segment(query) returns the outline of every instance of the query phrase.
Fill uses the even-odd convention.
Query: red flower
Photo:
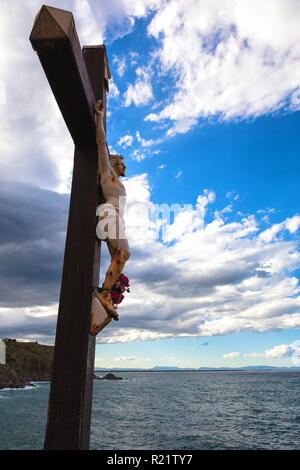
[[[129,285],[129,281],[128,277],[123,274],[121,274],[119,278],[119,281],[125,285],[127,288]]]
[[[118,290],[112,290],[111,295],[112,300],[114,304],[118,304],[121,303],[124,297]]]
[[[125,295],[121,294],[127,290],[129,293],[129,289],[127,289],[129,286],[129,281],[128,277],[123,274],[121,274],[113,287],[112,291],[111,292],[111,298],[114,304],[116,305],[121,303],[124,298],[124,296]]]

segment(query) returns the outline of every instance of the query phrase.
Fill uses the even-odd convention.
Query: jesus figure
[[[97,114],[96,139],[98,148],[98,164],[101,180],[101,187],[105,202],[100,210],[99,222],[106,227],[105,235],[100,237],[105,240],[111,257],[111,262],[106,274],[102,289],[98,296],[99,299],[106,311],[114,320],[118,320],[119,317],[111,297],[111,292],[114,285],[118,280],[121,273],[126,262],[130,256],[129,245],[125,233],[125,228],[123,216],[124,205],[123,203],[126,196],[125,188],[119,178],[125,176],[125,166],[122,155],[109,155],[106,143],[106,136],[103,123],[103,117],[104,113],[101,99],[95,104],[95,110]]]

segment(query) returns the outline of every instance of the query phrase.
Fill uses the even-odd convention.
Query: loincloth
[[[114,204],[109,203],[105,203],[99,206],[98,206],[96,214],[98,217],[98,221],[96,229],[96,233],[98,238],[102,240],[122,240],[126,239],[125,227],[125,223],[123,215],[119,210],[118,206]]]

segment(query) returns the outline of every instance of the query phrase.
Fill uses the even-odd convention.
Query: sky
[[[120,153],[125,156],[127,202],[126,223],[131,255],[123,271],[130,279],[131,290],[118,308],[120,322],[111,322],[97,337],[95,367],[150,368],[157,366],[200,367],[236,367],[256,365],[300,366],[300,250],[299,245],[300,223],[299,151],[300,137],[300,5],[298,0],[128,0],[49,0],[48,5],[72,11],[81,45],[105,44],[112,76],[108,98],[107,140],[111,153]],[[57,314],[72,173],[74,146],[29,38],[34,19],[41,6],[37,0],[1,0],[0,26],[0,336],[54,345]],[[109,263],[107,248],[102,244],[100,285]]]

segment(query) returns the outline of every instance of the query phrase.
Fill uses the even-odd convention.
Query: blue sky
[[[131,280],[131,292],[119,307],[120,323],[112,322],[97,338],[96,367],[152,367],[157,365],[189,367],[254,365],[259,364],[298,366],[296,355],[300,341],[299,252],[299,146],[300,104],[299,41],[300,5],[292,0],[259,1],[141,0],[113,0],[109,3],[90,0],[49,1],[52,6],[72,11],[82,46],[105,43],[112,75],[108,100],[107,139],[111,151],[125,155],[127,169],[126,184],[128,199],[127,227],[132,256],[124,271]],[[35,0],[28,0],[25,5],[20,2],[4,2],[0,23],[1,46],[0,63],[0,86],[1,140],[0,144],[2,233],[1,245],[2,267],[2,304],[0,308],[0,335],[53,344],[72,168],[73,145],[37,59],[28,40],[34,17],[41,5]],[[164,238],[148,212],[163,204],[177,204],[177,215],[165,226]],[[108,264],[108,254],[104,245],[101,272],[103,277]],[[8,44],[13,44],[15,54],[8,54]],[[14,294],[17,285],[19,290],[18,302]]]

